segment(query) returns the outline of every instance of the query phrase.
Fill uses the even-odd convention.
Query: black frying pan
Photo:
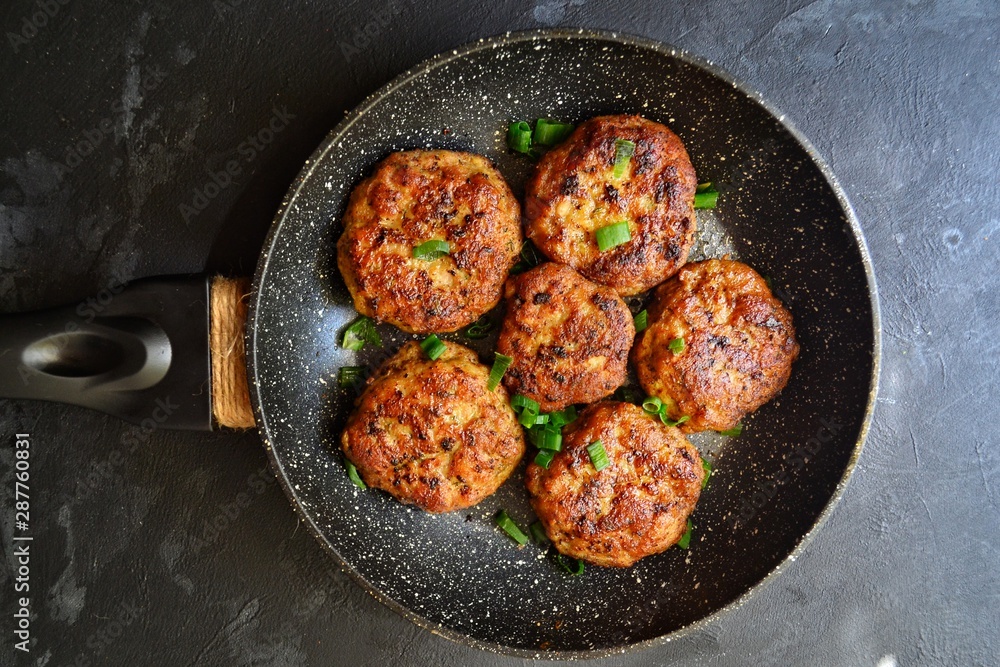
[[[656,642],[705,623],[719,611],[736,606],[802,548],[842,493],[867,431],[877,380],[879,353],[878,308],[873,276],[859,225],[840,187],[808,142],[757,96],[708,64],[670,47],[633,37],[580,31],[543,31],[484,40],[426,61],[379,90],[341,123],[307,163],[277,215],[257,270],[247,330],[248,372],[257,423],[280,481],[313,532],[357,581],[386,604],[430,631],[473,646],[522,656],[592,657]],[[688,552],[675,548],[624,570],[591,567],[580,577],[569,577],[532,545],[520,549],[494,526],[490,517],[502,506],[524,527],[533,520],[519,472],[494,495],[471,510],[439,516],[406,507],[379,492],[356,490],[344,473],[337,440],[355,393],[337,386],[337,368],[350,364],[374,368],[411,337],[381,325],[385,348],[353,353],[338,347],[339,336],[355,314],[334,262],[339,219],[351,188],[390,151],[422,147],[468,149],[490,157],[520,195],[532,163],[505,150],[503,131],[509,121],[549,117],[575,121],[606,113],[637,113],[668,124],[685,142],[701,181],[712,180],[723,193],[716,211],[699,213],[700,240],[694,258],[730,252],[767,276],[794,315],[802,351],[784,394],[749,418],[742,437],[699,435],[691,438],[716,464],[716,474],[692,518],[697,528]],[[152,317],[172,341],[171,308],[204,297],[205,287],[155,283],[144,301],[157,303]],[[194,367],[193,379],[206,372],[203,334],[186,327],[194,352],[170,366],[161,384],[183,372],[180,362]],[[181,427],[207,427],[203,396],[194,396]],[[133,419],[146,412],[92,399],[93,406]],[[56,360],[31,371],[67,376]],[[108,372],[100,354],[90,354],[90,372]],[[495,339],[472,344],[487,361]],[[147,410],[154,391],[133,400]],[[0,393],[14,394],[8,378],[0,383]],[[135,379],[135,392],[151,390]],[[469,344],[460,334],[445,337]],[[16,344],[29,348],[30,336]]]

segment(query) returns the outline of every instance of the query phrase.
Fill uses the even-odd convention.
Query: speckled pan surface
[[[735,605],[795,554],[840,496],[867,430],[878,367],[878,307],[866,249],[849,204],[811,147],[755,96],[706,63],[661,44],[607,33],[549,31],[517,34],[481,41],[423,63],[377,92],[339,124],[307,164],[279,212],[257,271],[248,335],[250,375],[258,422],[280,480],[316,535],[352,575],[382,601],[429,630],[481,648],[526,656],[592,657],[661,641]],[[607,113],[638,113],[667,124],[684,140],[701,181],[713,180],[723,193],[716,211],[698,214],[701,237],[694,256],[717,256],[728,250],[772,280],[776,293],[793,312],[802,351],[786,391],[747,420],[742,437],[696,436],[691,439],[716,462],[716,472],[693,517],[696,527],[690,550],[673,549],[624,570],[589,568],[583,577],[567,577],[530,544],[522,549],[495,528],[490,517],[502,506],[525,528],[533,520],[520,470],[491,498],[468,511],[436,517],[404,506],[380,492],[356,490],[344,473],[337,440],[355,394],[337,386],[337,368],[357,364],[373,370],[411,336],[381,325],[385,348],[354,353],[339,348],[338,336],[355,315],[334,260],[340,218],[350,189],[390,151],[422,147],[468,149],[490,157],[520,197],[531,162],[506,152],[503,131],[509,120],[544,116],[576,121]],[[491,358],[496,334],[474,346],[485,361]]]

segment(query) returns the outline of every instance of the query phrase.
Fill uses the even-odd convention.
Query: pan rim
[[[743,606],[750,597],[769,584],[793,561],[798,558],[832,514],[843,495],[859,459],[871,427],[881,371],[881,328],[880,304],[871,255],[857,216],[842,186],[815,147],[782,112],[759,93],[710,61],[663,42],[622,32],[579,28],[553,28],[508,32],[470,42],[423,60],[372,92],[335,126],[311,155],[285,195],[268,232],[254,276],[245,335],[247,352],[247,375],[257,427],[265,446],[271,466],[286,495],[308,529],[345,572],[377,600],[409,621],[434,634],[468,647],[514,657],[559,660],[595,659],[640,651],[665,644],[693,633],[711,624],[723,615]],[[813,524],[786,556],[762,578],[732,601],[700,619],[664,635],[617,646],[586,650],[530,650],[477,639],[425,618],[384,593],[370,582],[336,550],[305,509],[270,441],[268,423],[261,405],[257,379],[257,313],[261,303],[261,286],[269,270],[274,247],[291,205],[324,156],[348,129],[383,98],[412,80],[445,64],[477,52],[519,42],[548,41],[553,39],[607,42],[647,49],[696,67],[731,85],[759,106],[789,132],[818,168],[840,204],[857,246],[867,281],[873,332],[871,377],[868,397],[858,436],[844,470],[831,495]]]

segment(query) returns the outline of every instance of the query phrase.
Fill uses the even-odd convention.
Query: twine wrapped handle
[[[250,280],[245,278],[227,278],[218,276],[211,279],[210,338],[212,381],[212,406],[214,418],[220,426],[232,428],[252,428],[255,423],[248,387],[244,334],[247,315],[247,303],[250,292]]]

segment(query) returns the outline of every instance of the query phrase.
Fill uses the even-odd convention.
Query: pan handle
[[[0,396],[61,402],[103,411],[144,427],[210,431],[214,425],[244,427],[253,425],[244,364],[243,335],[246,312],[243,297],[250,291],[247,280],[167,277],[139,280],[99,301],[92,299],[75,306],[0,317]],[[215,404],[223,406],[223,418],[213,418]],[[212,386],[213,369],[220,380],[218,388]],[[216,341],[220,353],[211,352]]]

